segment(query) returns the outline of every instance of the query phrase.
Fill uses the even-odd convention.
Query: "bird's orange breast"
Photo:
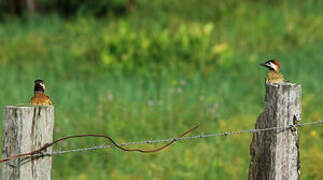
[[[44,93],[35,93],[34,97],[31,98],[30,103],[30,104],[35,105],[52,105],[52,101],[50,100],[49,96],[48,96]]]

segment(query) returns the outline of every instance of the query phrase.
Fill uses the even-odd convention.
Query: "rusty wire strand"
[[[200,139],[218,136],[224,136],[240,134],[252,133],[267,132],[265,131],[282,130],[294,129],[297,127],[310,126],[315,125],[319,125],[323,123],[323,121],[319,121],[307,123],[299,123],[295,125],[291,125],[279,127],[274,127],[258,129],[253,129],[238,131],[233,131],[220,133],[210,134],[202,134],[194,136],[183,137],[183,136],[187,134],[196,128],[198,128],[196,126],[183,134],[182,133],[182,137],[163,139],[161,140],[151,140],[134,142],[130,142],[118,144],[118,146],[129,146],[133,145],[152,144],[170,142],[164,145],[164,146],[169,144],[169,143],[173,143],[177,141],[189,140],[196,139]],[[48,152],[38,152],[40,153],[30,155],[29,157],[33,158],[37,157],[48,156],[56,156],[68,153],[78,152],[93,151],[101,149],[105,149],[115,147],[119,148],[113,144],[114,145],[102,145],[76,149]],[[8,160],[11,161],[13,160]]]
[[[44,151],[48,148],[59,142],[64,141],[68,139],[80,138],[85,137],[91,137],[104,138],[109,140],[112,144],[112,145],[120,150],[125,151],[134,151],[142,153],[151,153],[160,151],[164,149],[172,144],[177,141],[178,138],[181,138],[199,127],[199,125],[197,125],[192,128],[186,131],[182,134],[174,138],[169,142],[157,148],[150,150],[136,149],[138,148],[134,149],[125,148],[119,145],[110,137],[105,135],[91,134],[86,134],[69,136],[61,138],[58,139],[50,143],[48,143],[37,149],[31,152],[19,154],[2,159],[0,159],[0,163],[1,163],[14,160],[20,158],[32,158],[41,156],[45,156],[45,155]]]

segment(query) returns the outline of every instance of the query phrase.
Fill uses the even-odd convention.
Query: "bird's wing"
[[[47,104],[48,105],[52,105],[53,104],[50,98],[48,98],[50,97],[46,95],[47,99],[46,105]]]
[[[29,103],[32,104],[37,104],[35,96],[31,98]]]

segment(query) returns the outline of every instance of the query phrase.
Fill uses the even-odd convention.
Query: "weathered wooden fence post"
[[[253,138],[250,147],[251,160],[249,170],[249,180],[298,180],[300,175],[299,148],[299,142],[297,129],[289,129],[287,130],[277,130],[255,133],[253,134]],[[289,83],[281,83],[279,84],[267,84],[266,87],[265,103],[264,112],[258,117],[255,128],[263,128],[294,125],[297,121],[301,119],[301,85]]]
[[[4,158],[23,153],[34,151],[47,143],[52,142],[53,138],[54,116],[54,106],[6,106],[4,109],[3,134],[2,138],[3,142],[2,154],[2,158]],[[47,180],[51,179],[51,157],[40,157],[36,158],[15,160],[8,162],[2,163],[2,180]],[[49,147],[46,152],[51,151]]]

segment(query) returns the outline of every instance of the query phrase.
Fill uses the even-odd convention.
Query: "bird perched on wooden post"
[[[44,82],[43,80],[35,80],[34,83],[34,96],[31,98],[30,103],[30,104],[35,105],[52,105],[52,101],[50,100],[49,96],[46,95],[44,91],[45,91],[45,87]]]
[[[264,63],[263,63],[259,65],[264,66],[270,69],[269,73],[267,75],[266,80],[266,84],[271,83],[276,83],[285,82],[284,77],[279,71],[280,66],[279,64],[276,60],[272,59],[273,60],[270,60]]]

